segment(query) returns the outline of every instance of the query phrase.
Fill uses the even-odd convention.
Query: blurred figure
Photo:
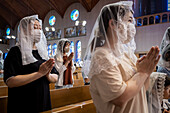
[[[167,28],[163,37],[160,47],[160,52],[161,56],[160,60],[158,64],[158,68],[157,72],[159,72],[166,73],[169,78],[170,76],[170,27],[168,28]]]
[[[55,85],[56,87],[56,89],[64,88],[68,88],[73,87],[74,81],[73,76],[74,70],[75,72],[75,67],[73,63],[73,59],[74,55],[73,51],[69,56],[70,46],[70,41],[67,39],[60,39],[57,45],[57,54],[54,56],[55,60],[55,67],[59,73],[59,75],[60,75],[58,80]]]
[[[3,68],[4,62],[3,57],[3,53],[0,49],[0,77],[3,77]]]

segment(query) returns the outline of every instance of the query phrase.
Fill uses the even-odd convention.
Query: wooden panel
[[[76,80],[77,79],[77,75],[73,75],[73,79]]]
[[[8,94],[8,87],[6,86],[0,86],[0,96],[7,96]]]
[[[0,80],[3,80],[2,76],[1,78],[0,76]]]
[[[52,108],[56,108],[61,107],[72,104],[74,104],[89,100],[91,99],[91,96],[89,90],[89,86],[83,86],[81,87],[75,87],[67,89],[55,89],[50,91],[51,96],[51,100]],[[6,113],[7,107],[7,98],[9,97],[5,96],[1,96],[0,99],[0,113]],[[62,113],[79,113],[78,110],[79,112],[79,107],[75,107],[75,109],[66,111],[68,112],[63,111],[65,112]],[[90,107],[87,108],[90,109]],[[77,112],[74,111],[76,110]],[[50,113],[50,111],[48,112]],[[68,108],[69,110],[69,107]]]
[[[63,107],[59,109],[61,110],[55,110],[57,111],[53,110],[53,113],[81,113],[81,106],[70,106],[67,108]]]
[[[78,79],[82,79],[83,80],[82,72],[79,72],[78,75]]]
[[[73,86],[75,87],[80,86],[84,86],[84,81],[81,79],[75,79],[74,82]]]
[[[96,113],[96,109],[94,105],[92,100],[89,101],[85,104],[82,106],[81,113]]]
[[[3,80],[0,80],[0,86],[6,86],[6,85]]]
[[[50,85],[50,90],[53,89],[55,89],[55,83],[50,83],[49,87]]]
[[[84,86],[80,87],[75,87],[67,89],[59,89],[51,90],[51,100],[52,108],[56,108],[67,105],[76,103],[88,100],[92,99],[91,98],[91,96],[89,90],[89,86]]]
[[[89,101],[84,101],[79,103],[73,104],[66,106],[53,109],[48,111],[42,112],[43,113],[96,113],[96,110],[92,100],[87,100]]]
[[[6,96],[2,97],[0,97],[0,113],[7,113],[7,101],[8,97]]]

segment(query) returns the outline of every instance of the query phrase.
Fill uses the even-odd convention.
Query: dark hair
[[[106,7],[105,6],[102,10],[101,15],[98,19],[99,19],[99,30],[100,34],[99,35],[101,36],[97,37],[95,48],[98,47],[102,47],[104,45],[105,39],[105,31],[107,34],[107,32],[109,25],[109,20],[111,19],[115,20],[115,23],[117,23],[117,14],[119,9],[119,15],[122,19],[125,15],[127,10],[128,12],[128,10],[131,11],[133,13],[129,8],[128,6],[120,5],[122,6],[118,5],[114,5]],[[93,50],[94,46],[94,39],[96,38],[94,38],[91,43],[91,51]],[[112,13],[113,17],[109,14]],[[109,10],[108,8],[110,8],[110,12]]]
[[[164,86],[166,87],[170,85],[170,78],[168,77],[166,77]]]
[[[162,57],[165,61],[169,61],[170,55],[170,44],[169,44],[165,47],[165,51],[162,53]]]
[[[116,22],[114,23],[117,23],[118,17],[117,18],[117,13],[119,13],[119,16],[122,18],[125,16],[126,12],[127,11],[131,11],[133,13],[129,8],[128,6],[120,5],[122,6],[118,5],[112,5],[114,6],[109,6],[104,8],[102,11],[101,17],[98,19],[100,19],[99,22],[99,28],[100,32],[104,35],[104,31],[105,30],[107,33],[107,30],[109,26],[109,20],[112,19]],[[103,24],[105,29],[104,29],[103,31],[102,27],[103,29]],[[108,8],[110,8],[110,12],[109,9]],[[112,15],[109,14],[112,13]],[[118,11],[119,9],[119,12]]]
[[[71,44],[71,42],[67,40],[68,41],[64,41],[62,40],[60,41],[59,41],[58,45],[58,49],[61,50],[59,51],[63,53],[64,51],[64,49],[67,43]],[[64,42],[64,46],[63,44]],[[62,47],[63,45],[63,49]]]

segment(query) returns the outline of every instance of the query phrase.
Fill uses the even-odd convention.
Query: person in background
[[[165,113],[169,113],[170,111],[170,77],[167,76],[165,80],[164,89],[164,93],[162,105],[162,111]]]
[[[54,57],[55,61],[55,67],[57,71],[58,71],[60,76],[59,76],[58,80],[55,85],[56,89],[64,88],[68,88],[73,87],[74,81],[73,76],[74,70],[75,72],[75,67],[73,63],[73,60],[72,60],[74,56],[74,53],[73,52],[69,54],[70,48],[70,41],[67,39],[60,39],[57,45],[57,53]]]
[[[52,82],[57,82],[58,78],[58,72],[53,68],[55,63],[54,59],[48,59],[47,46],[46,39],[44,34],[42,30],[42,22],[38,17],[38,15],[34,15],[32,16],[25,17],[20,21],[19,26],[19,28],[17,33],[18,35],[18,39],[19,39],[16,45],[10,49],[4,63],[4,81],[8,87],[8,100],[7,113],[37,113],[49,110],[51,109],[50,91],[49,87],[49,83]]]
[[[164,34],[160,47],[160,52],[161,56],[160,60],[158,64],[158,67],[157,72],[159,72],[166,73],[169,78],[170,76],[170,27],[168,28],[167,28]]]
[[[3,57],[3,53],[0,49],[0,77],[3,77],[3,66],[4,62]]]

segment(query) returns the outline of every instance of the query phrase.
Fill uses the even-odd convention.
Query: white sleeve
[[[76,69],[74,65],[70,68],[72,69],[72,73],[74,73]]]
[[[56,61],[55,63],[55,67],[56,69],[59,73],[59,75],[63,75],[61,74],[67,69],[65,65],[64,65],[60,62]]]

